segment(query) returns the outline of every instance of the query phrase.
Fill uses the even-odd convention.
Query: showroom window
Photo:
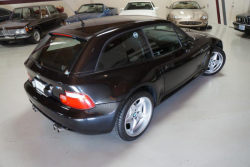
[[[171,24],[165,24],[163,25],[156,25],[143,28],[143,30],[147,37],[154,54],[155,57],[160,57],[165,55],[169,53],[177,50],[182,47],[181,46],[178,37],[175,32]]]
[[[141,30],[135,30],[137,31],[132,31],[119,36],[111,40],[105,47],[98,64],[98,69],[102,69],[111,68],[124,65],[131,63],[135,63],[152,58],[151,52],[149,48],[145,38]]]
[[[0,10],[0,16],[6,16],[10,14],[8,11],[1,9]]]

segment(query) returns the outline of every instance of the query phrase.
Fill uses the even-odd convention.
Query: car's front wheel
[[[154,109],[154,101],[152,97],[148,92],[144,91],[140,91],[131,96],[126,102],[119,113],[114,127],[113,129],[113,133],[118,136],[122,139],[126,141],[132,141],[138,138],[145,132],[151,121]]]
[[[207,69],[203,75],[208,76],[213,75],[219,72],[223,67],[226,61],[226,57],[225,53],[222,49],[218,48],[215,48],[212,53],[211,57],[209,61],[209,65],[208,65]]]
[[[38,29],[34,29],[31,34],[30,39],[29,37],[29,41],[33,44],[39,43],[41,39],[41,35],[39,30]]]

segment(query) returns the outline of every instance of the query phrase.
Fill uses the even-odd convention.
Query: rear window
[[[49,68],[49,69],[66,74],[68,74],[71,70],[76,60],[82,51],[85,45],[86,45],[86,41],[82,41],[75,39],[66,37],[58,36],[52,36],[50,37],[45,39],[47,39],[44,45],[36,50],[35,51],[31,56],[31,58],[35,60],[43,67]]]

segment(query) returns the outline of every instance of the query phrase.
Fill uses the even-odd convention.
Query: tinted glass
[[[8,11],[1,9],[0,10],[0,16],[6,16],[10,14]]]
[[[128,3],[125,9],[126,10],[153,10],[153,8],[150,2],[130,2],[132,3]]]
[[[119,36],[111,40],[105,47],[98,64],[98,69],[102,69],[115,67],[132,63],[140,62],[144,60],[152,58],[151,52],[150,51],[143,34],[142,32],[138,30],[139,31],[132,31]]]
[[[198,3],[193,1],[185,1],[181,2],[176,2],[172,5],[172,9],[200,9],[200,7]]]
[[[152,49],[154,54],[156,57],[161,56],[179,49],[181,46],[178,38],[172,26],[173,25],[167,24],[166,25],[162,25],[150,26],[146,28],[143,29],[143,30],[147,37]]]
[[[20,19],[21,17],[21,13],[22,9],[21,8],[19,9],[15,9],[13,12],[12,19]]]
[[[56,11],[54,7],[52,6],[47,6],[48,9],[51,15],[56,13]]]
[[[180,39],[181,43],[185,43],[190,40],[189,36],[187,35],[178,28],[175,28],[176,32],[178,35]]]
[[[46,15],[48,15],[48,12],[46,8],[44,7],[46,6],[42,6],[41,9],[41,18],[45,18]]]
[[[22,13],[22,18],[25,19],[30,19],[37,18],[37,17],[39,14],[39,7],[37,7],[38,9],[38,13],[37,15],[34,10],[35,9],[37,10],[36,8],[28,8],[23,8]]]
[[[80,13],[103,13],[103,5],[99,4],[87,4],[89,5],[85,5],[81,6],[77,12]]]
[[[55,71],[61,72],[67,74],[72,68],[76,60],[86,44],[86,42],[84,41],[78,41],[78,40],[66,37],[56,37],[54,36],[50,38],[46,37],[46,42],[43,47],[41,47],[32,54],[31,57],[32,58],[36,60],[42,66],[49,68]]]

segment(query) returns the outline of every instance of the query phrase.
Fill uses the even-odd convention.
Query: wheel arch
[[[215,47],[217,47],[223,50],[223,44],[221,40],[219,41],[215,44]]]

